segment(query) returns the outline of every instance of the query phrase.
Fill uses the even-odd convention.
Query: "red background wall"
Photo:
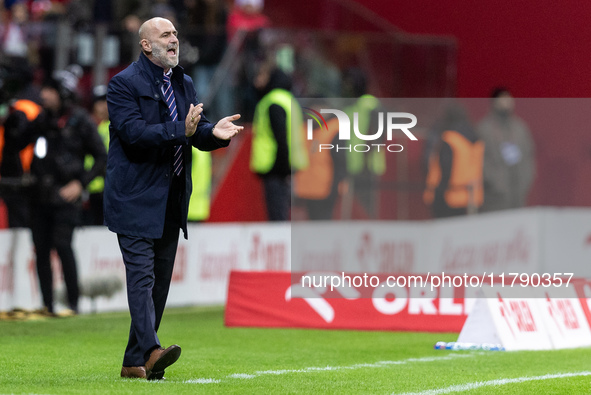
[[[327,29],[352,28],[360,30],[378,30],[380,18],[390,23],[392,28],[415,34],[454,36],[458,43],[458,97],[487,97],[491,88],[500,83],[510,86],[518,97],[591,97],[591,2],[576,0],[517,0],[455,0],[451,1],[431,0],[310,0],[306,2],[287,2],[283,0],[265,0],[265,11],[277,27],[301,27]],[[351,16],[360,5],[374,12],[372,24]]]
[[[458,42],[458,97],[486,97],[493,86],[500,83],[510,86],[516,96],[523,97],[591,97],[591,2],[570,0],[557,1],[547,0],[526,1],[497,0],[460,0],[448,1],[426,0],[364,0],[360,2],[401,29],[410,33],[445,35],[454,36]]]

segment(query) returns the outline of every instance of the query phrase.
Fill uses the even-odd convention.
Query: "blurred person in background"
[[[346,166],[347,178],[343,188],[345,193],[343,204],[343,219],[350,219],[352,214],[353,196],[357,197],[371,218],[377,218],[378,212],[379,179],[386,171],[386,150],[373,150],[369,152],[358,152],[352,150],[346,154]],[[374,134],[378,129],[378,120],[381,107],[379,99],[368,93],[367,79],[364,71],[356,66],[344,70],[341,86],[342,90],[342,97],[356,99],[355,103],[344,109],[350,120],[354,120],[354,113],[358,114],[358,131],[364,135]],[[364,144],[364,142],[351,130],[351,145]],[[383,136],[380,140],[372,142],[379,143],[385,143]]]
[[[529,129],[522,119],[514,114],[515,106],[515,100],[507,88],[501,87],[494,89],[491,95],[491,108],[489,113],[477,126],[477,137],[484,142],[485,146],[483,175],[484,185],[484,201],[481,211],[485,212],[523,207],[526,205],[527,197],[535,176],[535,147]]]
[[[26,2],[22,0],[12,2],[7,9],[7,20],[0,24],[0,50],[6,55],[26,59],[29,55],[29,46],[30,36],[27,23],[29,16]]]
[[[68,59],[60,57],[60,51],[63,55],[67,53],[64,49],[70,47],[69,41],[72,37],[73,32],[70,28],[79,24],[79,8],[70,9],[70,4],[78,5],[78,3],[70,0],[34,0],[30,5],[30,15],[32,23],[35,51],[38,60],[38,64],[43,71],[43,76],[51,76],[55,70],[58,61],[68,64]]]
[[[345,189],[343,181],[347,175],[346,168],[347,151],[319,150],[320,144],[330,144],[334,146],[338,145],[339,122],[336,116],[329,114],[324,116],[326,123],[326,127],[314,127],[313,132],[313,140],[306,140],[309,163],[307,167],[295,173],[293,181],[294,204],[304,206],[309,220],[333,220],[334,209],[340,194]],[[327,103],[320,101],[311,104],[314,108],[331,107]]]
[[[270,26],[270,21],[268,17],[263,14],[264,0],[235,0],[234,5],[228,17],[227,24],[227,32],[228,40],[231,41],[234,36],[238,31],[242,30],[248,33],[256,32]]]
[[[102,174],[93,179],[87,186],[88,198],[85,211],[84,225],[103,225],[104,220],[103,215],[103,202],[104,178]],[[91,112],[92,117],[97,125],[97,129],[106,150],[108,150],[109,140],[109,119],[106,95],[107,93],[107,87],[104,85],[97,85],[93,90],[93,100]],[[88,154],[85,158],[85,169],[89,171],[94,165],[94,157]]]
[[[454,102],[446,105],[443,116],[430,131],[424,153],[424,163],[427,170],[426,183],[426,188],[423,195],[424,202],[430,207],[432,215],[437,218],[475,213],[483,202],[483,165],[485,146],[483,142],[479,140],[464,108],[458,103]]]
[[[213,125],[203,115],[203,106],[198,100],[192,80],[179,65],[179,42],[176,28],[168,19],[152,18],[141,25],[139,32],[141,50],[140,59],[112,78],[108,85],[107,100],[110,119],[110,141],[104,195],[105,223],[117,236],[126,270],[128,303],[131,317],[131,325],[121,371],[121,377],[159,380],[163,378],[164,370],[180,357],[181,349],[177,344],[163,349],[157,334],[168,296],[177,248],[180,228],[187,239],[187,214],[192,188],[191,172],[192,164],[191,147],[209,151],[227,146],[230,139],[244,128],[233,124],[241,115],[228,116]]]
[[[0,172],[2,189],[1,196],[7,206],[8,224],[10,228],[29,227],[29,193],[26,189],[33,154],[33,143],[21,149],[18,141],[22,127],[21,120],[34,121],[41,111],[41,106],[35,102],[40,99],[31,84],[32,70],[23,60],[16,58],[3,58],[0,67],[0,112],[4,113],[0,117],[0,141],[1,157]]]
[[[252,128],[253,134],[250,164],[251,170],[262,178],[268,218],[271,221],[285,221],[289,219],[291,197],[290,192],[290,179],[291,173],[304,168],[309,164],[304,144],[303,116],[302,111],[291,91],[291,80],[289,76],[278,68],[265,65],[261,69],[255,81],[255,85],[262,97],[256,106]]]
[[[84,189],[91,180],[103,172],[106,162],[106,152],[95,125],[87,112],[75,105],[76,99],[75,94],[81,71],[80,66],[71,66],[65,70],[59,71],[45,81],[41,90],[41,97],[43,110],[34,121],[30,122],[23,116],[12,130],[17,133],[13,138],[20,143],[14,146],[19,149],[34,141],[34,155],[31,165],[31,173],[35,180],[31,195],[31,228],[35,249],[37,270],[46,314],[54,315],[53,292],[53,276],[50,258],[51,249],[55,248],[60,258],[65,283],[67,288],[68,314],[77,314],[79,293],[76,259],[71,245],[74,228],[79,225],[82,207],[81,197]],[[88,153],[95,158],[95,165],[88,171],[84,166],[84,158]]]

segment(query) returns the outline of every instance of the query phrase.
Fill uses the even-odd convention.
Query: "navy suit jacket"
[[[104,207],[105,223],[111,231],[124,235],[157,239],[162,237],[164,227],[168,194],[173,175],[172,164],[174,146],[183,145],[185,185],[181,206],[182,229],[187,239],[187,216],[189,200],[192,188],[191,175],[191,146],[207,151],[227,146],[230,142],[215,138],[212,133],[213,125],[202,115],[195,134],[188,139],[185,135],[185,119],[191,104],[199,104],[191,78],[185,74],[180,66],[174,67],[171,80],[177,106],[178,121],[172,122],[168,113],[168,108],[161,91],[164,70],[153,63],[142,53],[137,61],[112,78],[108,86],[107,99],[110,121],[110,137],[104,193]]]

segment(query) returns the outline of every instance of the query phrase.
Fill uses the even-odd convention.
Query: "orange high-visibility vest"
[[[306,147],[309,157],[309,166],[306,168],[297,172],[294,177],[294,192],[296,197],[312,200],[321,200],[327,198],[330,194],[334,176],[334,166],[331,154],[331,150],[325,150],[319,151],[320,144],[331,144],[334,138],[339,133],[339,124],[337,118],[333,118],[327,121],[328,130],[326,127],[313,129],[313,140],[306,140]]]
[[[461,134],[455,131],[445,131],[442,135],[442,140],[448,144],[452,150],[452,165],[450,177],[448,185],[444,193],[444,199],[447,205],[452,208],[463,208],[468,206],[472,197],[473,204],[478,207],[482,205],[484,196],[483,189],[483,178],[484,142],[478,141],[473,143]],[[439,154],[436,149],[432,154],[429,160],[429,167],[426,184],[426,188],[423,195],[424,202],[429,206],[433,203],[435,190],[439,185],[441,181],[441,170],[439,162]]]
[[[15,102],[12,106],[15,110],[23,112],[27,118],[29,122],[33,121],[38,116],[41,111],[41,107],[35,103],[29,100],[22,99]],[[20,157],[22,166],[25,173],[29,172],[33,156],[34,145],[30,144],[22,150],[20,152]],[[4,145],[4,130],[3,125],[0,129],[0,135],[3,137],[0,141],[0,162],[2,158],[1,155]]]

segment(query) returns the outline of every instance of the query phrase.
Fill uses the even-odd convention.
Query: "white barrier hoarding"
[[[167,306],[177,306],[199,304],[223,304],[226,298],[228,276],[231,269],[290,271],[290,228],[288,224],[255,224],[251,225],[223,224],[191,225],[189,229],[190,240],[180,239]],[[81,312],[123,310],[127,309],[127,299],[125,287],[125,269],[115,234],[102,227],[78,228],[75,232],[73,243],[78,263],[78,271],[81,287],[105,288],[105,284],[120,283],[120,289],[109,297],[97,297],[92,301],[87,296],[80,299]],[[32,240],[28,229],[0,231],[0,311],[16,308],[33,309],[41,306]],[[58,256],[52,252],[52,265],[54,269],[54,287],[59,292],[64,287]]]
[[[591,210],[587,208],[560,208],[543,210],[544,230],[541,243],[542,270],[546,272],[572,272],[581,277],[591,277]]]
[[[452,219],[405,222],[366,221],[348,222],[313,222],[234,224],[190,224],[188,240],[180,240],[168,305],[225,303],[228,277],[231,269],[266,271],[343,271],[353,273],[462,273],[473,274],[511,272],[564,272],[567,264],[577,276],[588,276],[591,271],[591,209],[531,208]],[[28,230],[0,230],[0,310],[40,307],[40,301],[33,248]],[[78,259],[79,277],[82,283],[116,278],[125,285],[125,272],[115,234],[102,227],[76,229],[73,246]],[[98,311],[127,309],[126,295],[123,289],[108,298],[100,297],[95,300]],[[90,311],[91,305],[89,298],[82,298],[81,311]],[[54,269],[56,288],[63,287],[59,270]],[[54,266],[59,266],[59,259],[54,254],[52,258]]]
[[[465,273],[474,274],[507,272],[532,273],[540,269],[540,237],[543,231],[542,221],[545,213],[537,209],[527,209],[486,214],[463,218],[454,218],[438,221],[433,221],[429,234],[429,257],[422,267],[423,271],[454,273]]]
[[[425,248],[429,240],[428,233],[430,229],[429,222],[398,222],[357,221],[353,222],[297,222],[292,224],[292,271],[341,271],[353,273],[358,272],[385,273],[418,273],[422,271],[421,264],[427,261],[429,248]]]

